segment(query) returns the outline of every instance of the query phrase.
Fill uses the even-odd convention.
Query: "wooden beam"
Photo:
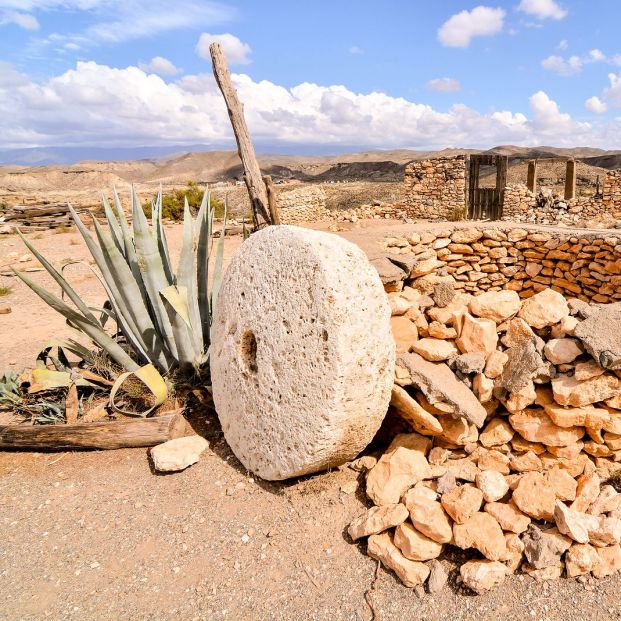
[[[274,187],[271,176],[267,175],[263,177],[263,178],[267,191],[269,212],[270,212],[271,223],[274,225],[280,225],[281,223],[279,210],[277,205],[275,188]]]
[[[112,449],[154,446],[172,439],[192,434],[190,426],[182,415],[178,413],[148,418],[123,419],[109,422],[98,422],[67,425],[18,425],[0,426],[0,449],[59,450],[88,449]]]
[[[218,43],[211,43],[210,48],[214,76],[224,98],[237,143],[238,151],[244,170],[244,178],[249,194],[252,206],[254,229],[259,229],[271,223],[268,207],[268,198],[266,189],[243,113],[243,107],[233,86],[222,46]]]
[[[575,198],[576,192],[576,164],[575,160],[571,159],[567,161],[566,168],[565,188],[564,195],[564,200],[570,200]]]
[[[526,183],[528,190],[534,194],[536,191],[537,169],[537,160],[530,160],[528,164],[527,179],[527,183]]]

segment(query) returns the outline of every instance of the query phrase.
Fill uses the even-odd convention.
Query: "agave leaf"
[[[110,395],[110,405],[113,410],[124,415],[145,417],[165,401],[168,395],[168,390],[164,379],[153,365],[149,364],[132,371],[124,373],[119,376],[112,387]],[[121,409],[117,407],[115,401],[116,395],[121,386],[132,374],[142,381],[155,397],[154,404],[150,408],[143,412],[137,412]]]
[[[46,270],[49,274],[60,286],[63,291],[75,305],[82,314],[96,324],[97,320],[63,275],[26,239],[19,229],[16,230],[18,234],[26,246],[32,253]]]
[[[115,244],[122,255],[125,256],[125,250],[122,231],[118,222],[111,208],[107,198],[103,192],[101,194],[101,199],[104,209],[105,216],[109,226],[111,236]]]
[[[110,337],[100,328],[98,324],[92,322],[66,304],[37,283],[36,283],[22,273],[14,271],[17,276],[40,297],[46,303],[62,315],[110,355],[111,358],[124,368],[130,371],[138,369],[139,365]]]
[[[163,298],[171,305],[174,310],[183,320],[187,326],[187,327],[191,329],[191,323],[189,313],[187,288],[183,287],[171,285],[160,292]]]
[[[152,211],[152,223],[153,235],[156,242],[161,257],[164,270],[167,278],[172,285],[175,282],[172,270],[169,252],[167,242],[162,223],[163,199],[162,188],[161,183],[159,189]]]
[[[200,354],[200,350],[196,350],[196,345],[192,337],[187,298],[187,290],[183,287],[176,287],[173,285],[160,292],[166,304],[173,330],[178,351],[178,360],[181,368],[185,368],[193,364],[196,358]]]
[[[196,351],[202,351],[203,345],[199,303],[197,292],[197,272],[194,245],[194,225],[189,206],[186,198],[184,208],[183,236],[177,273],[177,286],[184,287],[187,291],[187,297],[189,320]]]
[[[166,369],[170,366],[171,360],[166,354],[166,344],[159,338],[147,309],[143,302],[139,288],[133,276],[129,267],[113,242],[106,236],[98,222],[94,220],[95,230],[111,277],[114,281],[118,291],[122,293],[116,301],[117,306],[132,333],[132,340],[136,341],[145,359],[157,362],[160,367]]]
[[[144,213],[136,195],[133,193],[133,221],[134,237],[139,265],[147,293],[158,329],[173,357],[177,358],[177,349],[169,317],[159,292],[172,284],[166,277],[160,255],[156,244],[149,233],[149,228]]]
[[[214,273],[211,297],[211,308],[214,309],[220,288],[222,279],[224,245],[226,228],[227,214],[227,204],[225,200],[225,205],[223,223],[220,236],[217,247],[216,254],[216,258],[214,268]]]
[[[73,383],[70,372],[64,371],[59,371],[47,369],[37,368],[24,372],[21,377],[22,383],[30,383],[27,392],[31,394],[47,390],[68,387]],[[97,388],[96,385],[83,378],[78,378],[75,382],[76,386]]]
[[[197,243],[196,255],[197,277],[198,303],[201,321],[201,329],[203,337],[203,348],[207,349],[210,342],[211,316],[211,302],[209,294],[209,267],[211,236],[212,212],[210,206],[210,193],[209,188],[206,188],[196,221],[197,233],[196,231]]]

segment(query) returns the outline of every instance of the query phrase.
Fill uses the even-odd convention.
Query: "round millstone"
[[[246,468],[267,480],[280,480],[326,469],[352,459],[371,441],[386,413],[393,383],[395,347],[390,325],[390,309],[380,278],[359,247],[335,235],[293,226],[271,226],[252,235],[238,250],[225,274],[214,311],[210,360],[214,401],[227,443]]]

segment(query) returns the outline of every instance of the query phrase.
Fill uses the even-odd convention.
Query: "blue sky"
[[[610,0],[522,0],[489,2],[394,0],[380,2],[342,0],[303,2],[276,0],[226,2],[185,0],[0,0],[0,148],[71,146],[129,147],[203,144],[218,148],[232,145],[225,109],[213,80],[207,49],[209,42],[219,39],[225,47],[252,133],[263,151],[409,147],[427,149],[457,146],[487,147],[502,143],[621,148],[621,43],[615,33],[621,20],[621,4]]]

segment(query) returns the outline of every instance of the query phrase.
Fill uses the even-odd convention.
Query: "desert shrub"
[[[189,181],[185,188],[176,189],[171,192],[162,196],[162,218],[171,220],[178,221],[183,219],[184,209],[184,202],[186,198],[192,212],[196,213],[201,205],[204,193],[204,189],[195,182]],[[211,195],[210,198],[210,206],[213,210],[215,219],[224,217],[224,203]],[[152,215],[152,206],[150,202],[142,204],[145,215],[150,218]]]

